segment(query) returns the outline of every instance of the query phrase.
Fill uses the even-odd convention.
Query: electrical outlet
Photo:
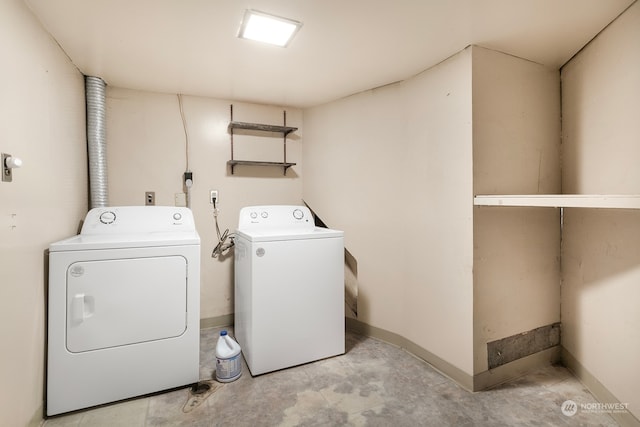
[[[145,192],[145,205],[147,206],[151,206],[155,205],[155,192],[149,191],[147,192]]]
[[[219,200],[218,191],[216,190],[211,190],[210,193],[210,198],[209,200],[210,204],[213,204],[215,200],[215,203],[216,207],[220,206],[219,205]]]

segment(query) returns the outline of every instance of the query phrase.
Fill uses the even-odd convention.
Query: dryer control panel
[[[113,207],[93,208],[87,215],[82,226],[81,235],[88,235],[142,233],[149,233],[185,231],[195,231],[195,224],[191,210],[183,207],[159,206],[126,206],[124,207]]]
[[[251,206],[242,208],[240,212],[238,230],[242,231],[257,230],[313,230],[315,226],[312,214],[306,206],[282,205],[268,205],[264,206]]]

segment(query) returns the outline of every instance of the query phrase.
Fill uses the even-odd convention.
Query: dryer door
[[[94,350],[180,336],[186,330],[187,292],[187,262],[183,256],[159,256],[161,257],[137,258],[75,262],[67,268],[67,349],[74,353]]]

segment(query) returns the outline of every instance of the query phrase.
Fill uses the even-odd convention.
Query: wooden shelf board
[[[274,166],[285,167],[287,168],[296,165],[296,163],[284,162],[275,162],[259,161],[237,160],[230,160],[226,163],[232,166],[241,165],[264,166]]]
[[[297,130],[297,127],[292,127],[275,125],[252,123],[241,122],[235,121],[229,123],[229,130],[238,129],[249,130],[269,132],[276,133],[280,133],[286,135]]]
[[[479,206],[544,207],[565,208],[598,208],[621,209],[640,209],[640,195],[594,195],[572,194],[536,194],[534,195],[476,195],[474,198],[474,205]]]

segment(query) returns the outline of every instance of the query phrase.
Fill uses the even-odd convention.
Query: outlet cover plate
[[[146,193],[145,191],[145,205],[147,206],[151,206],[155,205],[155,192],[151,191],[147,191]]]
[[[176,207],[186,207],[187,205],[186,197],[186,193],[175,193],[174,198],[174,203]]]

